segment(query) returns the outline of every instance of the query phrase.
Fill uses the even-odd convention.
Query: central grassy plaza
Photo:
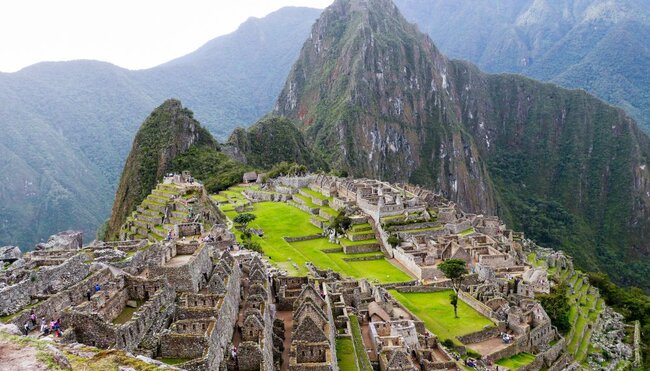
[[[399,301],[414,314],[424,321],[427,329],[438,336],[441,340],[450,339],[457,342],[455,337],[469,334],[483,329],[487,326],[494,326],[493,322],[460,300],[458,302],[458,314],[459,318],[455,318],[453,308],[450,302],[450,298],[451,290],[426,293],[401,293],[396,290],[391,289],[389,291],[393,297]]]
[[[341,246],[330,242],[325,238],[296,242],[287,242],[283,237],[297,237],[322,234],[322,230],[310,223],[310,214],[283,202],[260,202],[254,203],[252,213],[257,217],[248,227],[263,230],[263,237],[254,236],[253,241],[258,242],[271,262],[284,269],[291,275],[303,275],[308,273],[304,263],[310,262],[322,269],[331,269],[344,275],[357,279],[365,278],[372,282],[384,283],[389,282],[404,282],[413,279],[383,257],[381,252],[357,254],[345,254],[341,252],[326,252],[322,250],[342,248]],[[364,256],[382,257],[378,260],[356,261],[345,261],[346,258],[366,257]],[[231,207],[226,206],[222,208],[231,221],[238,213]]]

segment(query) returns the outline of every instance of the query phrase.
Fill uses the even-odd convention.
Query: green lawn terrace
[[[489,318],[484,316],[461,300],[458,300],[458,314],[459,318],[455,318],[453,308],[450,302],[450,295],[452,291],[448,290],[433,292],[401,292],[397,289],[389,289],[389,293],[409,311],[425,323],[426,328],[438,337],[441,342],[448,338],[455,343],[461,345],[462,343],[457,339],[459,337],[480,331],[489,328],[495,327],[495,323]]]
[[[511,370],[516,370],[522,367],[526,366],[535,361],[536,357],[531,354],[526,352],[522,352],[514,355],[510,357],[502,359],[497,361],[496,364],[503,367],[506,367]]]
[[[309,273],[306,263],[310,262],[320,269],[330,269],[346,276],[359,279],[365,278],[372,282],[381,283],[410,281],[412,278],[390,262],[380,252],[371,252],[355,254],[344,254],[342,246],[331,242],[326,237],[320,237],[323,233],[322,229],[312,224],[311,219],[313,215],[284,202],[258,202],[253,204],[250,212],[258,217],[248,226],[263,231],[263,237],[253,236],[253,241],[259,243],[264,253],[273,264],[287,271],[290,276],[305,275]],[[224,212],[231,221],[238,214],[234,209],[224,208]],[[308,236],[312,239],[302,241],[294,241],[294,239]],[[240,233],[236,233],[238,238],[241,239]]]
[[[584,362],[589,350],[591,336],[601,314],[605,307],[604,301],[600,296],[595,288],[590,285],[582,272],[574,271],[572,275],[568,277],[566,282],[569,286],[569,297],[571,308],[569,315],[569,320],[571,324],[571,329],[566,336],[567,346],[569,351],[579,363]]]
[[[224,212],[230,211],[234,211],[236,208],[250,204],[250,202],[243,193],[246,187],[244,186],[234,186],[226,190],[222,191],[215,195],[209,196],[218,203],[220,209]]]

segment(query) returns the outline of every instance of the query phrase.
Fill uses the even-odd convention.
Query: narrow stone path
[[[293,315],[292,311],[277,311],[275,317],[284,321],[285,329],[285,338],[283,343],[284,349],[282,355],[282,365],[281,370],[288,370],[289,362],[289,355],[290,351],[293,328]]]

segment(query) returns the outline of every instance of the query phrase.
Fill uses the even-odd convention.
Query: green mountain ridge
[[[650,48],[647,41],[650,36],[650,3],[642,0],[586,0],[582,1],[562,0],[501,0],[490,2],[433,0],[429,1],[407,0],[395,0],[396,3],[407,19],[418,24],[421,29],[431,37],[445,54],[452,58],[465,59],[477,64],[483,71],[520,73],[536,79],[553,82],[568,88],[582,88],[614,105],[622,107],[633,116],[646,132],[650,132],[650,79],[646,73],[650,67]]]
[[[650,176],[647,161],[650,150],[650,140],[622,110],[610,106],[582,91],[568,90],[515,75],[487,75],[468,62],[450,60],[440,53],[431,40],[405,21],[395,6],[389,0],[338,0],[321,15],[304,46],[277,101],[274,114],[285,116],[297,123],[315,157],[320,157],[333,168],[358,176],[410,182],[433,187],[468,211],[489,214],[497,213],[516,229],[522,229],[539,243],[569,252],[586,269],[605,271],[620,283],[640,285],[648,290],[650,211]]]

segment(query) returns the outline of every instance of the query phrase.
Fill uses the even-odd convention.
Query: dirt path
[[[285,325],[285,329],[284,350],[282,356],[283,361],[282,366],[282,370],[288,370],[289,362],[289,354],[291,345],[291,341],[293,329],[293,311],[278,311],[276,314],[276,318],[282,319]]]
[[[0,371],[9,371],[34,370],[38,371],[43,370],[49,369],[39,361],[38,362],[37,355],[38,351],[34,348],[29,346],[22,346],[0,340]]]

